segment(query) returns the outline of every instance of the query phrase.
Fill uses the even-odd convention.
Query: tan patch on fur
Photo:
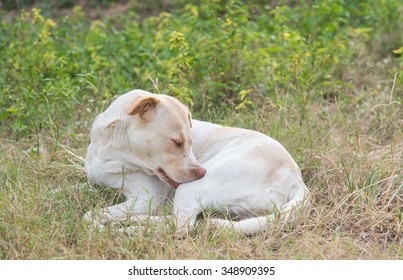
[[[296,168],[291,158],[286,155],[272,146],[267,147],[266,145],[262,145],[262,147],[258,147],[252,151],[249,156],[256,159],[261,161],[263,157],[267,159],[267,169],[266,173],[268,178],[273,181],[280,179],[280,176],[284,176],[279,172],[282,170],[293,170]]]

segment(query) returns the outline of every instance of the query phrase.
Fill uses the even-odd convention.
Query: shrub
[[[277,6],[264,5],[255,0],[248,4],[238,0],[220,1],[208,1],[204,0],[185,5],[180,1],[173,1],[171,13],[163,12],[158,15],[139,21],[139,15],[133,12],[118,16],[89,21],[80,7],[75,7],[73,15],[61,18],[57,21],[44,17],[37,8],[29,12],[24,11],[11,22],[0,21],[0,61],[2,70],[0,74],[0,123],[3,131],[17,137],[42,129],[71,129],[89,119],[114,95],[138,88],[175,95],[201,113],[209,111],[235,108],[241,103],[250,105],[269,102],[282,107],[284,96],[292,95],[299,106],[302,120],[307,116],[311,99],[325,98],[334,92],[341,98],[345,97],[344,91],[349,85],[340,79],[343,67],[354,63],[355,41],[364,40],[369,47],[379,47],[388,34],[386,55],[400,47],[402,35],[396,31],[402,28],[396,11],[402,10],[397,1],[377,1],[371,5],[365,1],[316,1],[311,5],[304,1],[292,6],[286,5],[288,1],[279,1]]]

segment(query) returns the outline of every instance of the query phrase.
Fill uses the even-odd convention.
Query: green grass
[[[59,18],[54,25],[39,13],[24,14],[9,22],[1,21],[0,28],[0,109],[0,259],[403,259],[403,169],[402,58],[399,49],[402,45],[401,22],[396,16],[398,1],[376,1],[376,13],[362,1],[347,4],[324,1],[314,7],[302,2],[294,7],[283,6],[275,7],[258,5],[258,0],[247,6],[236,0],[213,7],[203,0],[203,9],[190,5],[185,8],[175,1],[171,13],[142,19],[134,12],[93,22],[87,20],[79,9],[69,18]],[[174,95],[186,102],[192,102],[193,115],[200,119],[257,130],[269,135],[281,142],[298,162],[311,193],[312,209],[294,228],[283,228],[274,223],[266,232],[252,236],[244,236],[210,226],[208,220],[201,221],[193,235],[180,239],[175,238],[173,224],[157,226],[129,235],[108,230],[103,233],[90,233],[82,219],[84,213],[96,207],[105,207],[116,203],[122,199],[119,193],[87,183],[82,161],[89,141],[89,127],[96,114],[105,108],[114,94],[121,94],[133,88],[140,88]]]

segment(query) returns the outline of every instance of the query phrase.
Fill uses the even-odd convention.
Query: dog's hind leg
[[[274,213],[264,216],[260,216],[248,218],[238,221],[234,222],[229,220],[221,219],[212,219],[209,221],[213,224],[226,228],[234,229],[234,231],[239,232],[245,234],[255,234],[266,229],[270,224],[274,222],[278,222],[283,225],[285,224],[289,224],[293,225],[297,219],[299,219],[305,212],[304,210],[308,209],[309,205],[308,192],[305,185],[301,182],[302,183],[296,183],[293,191],[290,195],[287,202],[279,209]]]
[[[244,234],[254,234],[258,232],[263,231],[271,222],[275,218],[274,214],[271,214],[267,216],[261,216],[244,219],[236,222],[228,220],[222,219],[210,219],[210,221],[213,225],[217,225],[224,228],[232,229],[237,232]]]

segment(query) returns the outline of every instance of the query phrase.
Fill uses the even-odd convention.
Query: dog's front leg
[[[180,237],[189,235],[194,229],[196,224],[196,220],[197,216],[200,211],[199,209],[184,209],[176,208],[174,210],[176,221],[176,235]]]
[[[191,182],[180,186],[176,191],[174,199],[174,212],[176,223],[176,234],[179,236],[186,236],[194,230],[196,224],[196,220],[198,215],[202,210],[202,206],[199,199],[196,199],[196,197],[200,197],[193,192],[195,183]]]
[[[125,202],[105,208],[93,210],[86,213],[83,218],[86,222],[90,224],[90,228],[93,229],[97,228],[101,229],[108,223],[124,221],[134,215],[145,214],[149,211],[146,203],[142,203],[138,198],[129,197]]]

